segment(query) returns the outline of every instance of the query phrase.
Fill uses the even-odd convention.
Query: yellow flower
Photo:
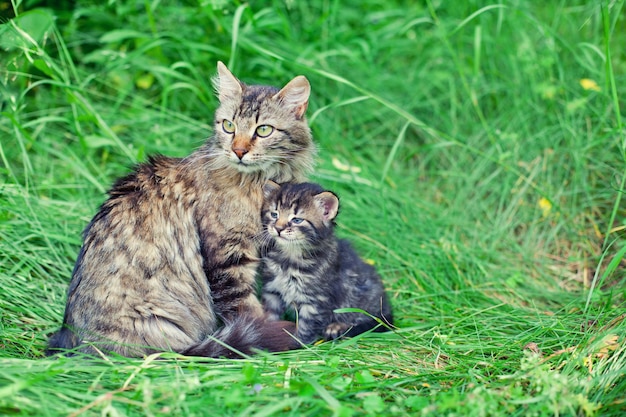
[[[154,80],[154,76],[150,73],[146,73],[146,74],[140,76],[136,79],[135,83],[138,88],[145,90],[149,89],[153,84],[155,79]]]
[[[585,78],[586,79],[581,79],[579,83],[584,90],[601,91],[600,87],[598,85],[594,80]]]
[[[546,217],[548,216],[550,212],[552,207],[552,204],[547,198],[543,197],[538,201],[538,205],[542,212],[542,216]]]
[[[332,163],[335,168],[341,171],[347,172],[351,172],[356,174],[361,172],[361,168],[356,166],[352,166],[348,164],[344,163],[334,156],[332,159]]]

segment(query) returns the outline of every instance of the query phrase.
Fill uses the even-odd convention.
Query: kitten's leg
[[[279,294],[264,289],[262,297],[263,305],[269,320],[278,320],[285,310],[286,306]]]
[[[311,304],[303,304],[298,307],[297,328],[296,336],[305,344],[308,344],[316,341],[323,336],[322,334],[325,327],[324,318],[329,317],[325,312],[320,310]]]

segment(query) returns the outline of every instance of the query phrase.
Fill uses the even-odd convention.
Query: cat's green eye
[[[273,211],[275,212],[270,212],[270,217],[275,220],[276,218],[277,220],[279,216],[278,212]]]
[[[296,217],[295,217],[291,219],[291,222],[294,224],[299,224],[303,223],[304,219]]]
[[[236,131],[235,125],[234,123],[228,120],[224,119],[222,123],[222,127],[225,133],[232,134]]]
[[[261,125],[256,128],[256,135],[263,138],[268,136],[273,133],[274,129],[274,127],[267,125]]]

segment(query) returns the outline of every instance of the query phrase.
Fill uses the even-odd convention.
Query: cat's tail
[[[180,352],[184,355],[189,356],[240,358],[244,355],[253,355],[255,350],[263,350],[273,352],[285,351],[300,348],[300,344],[293,336],[296,330],[295,323],[284,321],[271,321],[261,318],[242,315],[226,324],[206,339]]]

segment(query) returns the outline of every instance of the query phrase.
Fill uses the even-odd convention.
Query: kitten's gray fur
[[[297,317],[297,337],[304,343],[310,343],[320,338],[334,339],[343,335],[353,336],[374,328],[378,331],[389,330],[384,326],[377,327],[377,321],[363,313],[334,313],[333,310],[341,308],[359,308],[391,325],[393,320],[391,308],[381,280],[374,268],[360,259],[348,241],[337,239],[333,233],[334,219],[338,212],[339,202],[335,195],[316,184],[309,183],[276,185],[271,183],[265,186],[267,195],[262,214],[267,249],[262,260],[263,302],[269,318],[278,319],[289,309],[295,310]]]
[[[265,86],[250,86],[240,83],[220,61],[215,83],[221,104],[215,113],[215,133],[202,147],[184,159],[155,156],[114,185],[107,199],[84,232],[84,242],[77,260],[70,283],[62,329],[50,338],[49,354],[68,348],[93,353],[101,350],[134,357],[165,350],[204,356],[233,356],[233,352],[214,340],[218,339],[246,354],[255,349],[282,350],[294,347],[292,339],[283,329],[292,330],[293,324],[266,322],[262,307],[255,294],[255,278],[260,260],[257,236],[261,233],[260,213],[263,201],[263,185],[269,178],[278,181],[302,181],[310,170],[315,152],[305,114],[310,91],[309,82],[302,76],[296,77],[281,90]]]

